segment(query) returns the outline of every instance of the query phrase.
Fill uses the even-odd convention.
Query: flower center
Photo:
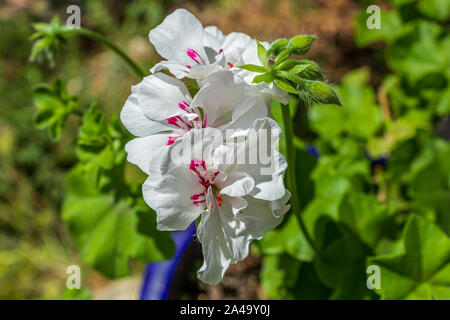
[[[191,114],[196,116],[192,120],[188,120],[180,116],[176,116],[167,118],[167,123],[180,129],[186,132],[194,128],[198,129],[205,128],[206,126],[207,115],[205,113],[202,120],[202,116],[198,110],[191,109],[189,103],[185,101],[181,101],[183,102],[178,103],[178,107],[182,110],[187,114]],[[167,141],[167,145],[171,145],[181,136],[170,136]]]
[[[195,62],[200,65],[206,65],[206,63],[202,57],[193,49],[188,48],[186,51],[186,54]],[[191,66],[188,65],[187,66],[190,70]]]
[[[192,159],[190,165],[190,169],[194,174],[198,176],[200,183],[205,187],[202,193],[193,194],[190,198],[195,206],[198,206],[206,202],[206,198],[209,188],[211,188],[219,206],[221,206],[223,202],[222,196],[219,192],[218,188],[214,184],[214,180],[220,172],[216,171],[211,174],[207,169],[204,160]],[[213,208],[214,204],[213,202],[210,207]]]

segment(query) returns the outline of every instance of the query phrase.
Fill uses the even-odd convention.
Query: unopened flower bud
[[[288,39],[281,38],[273,42],[270,49],[268,50],[267,54],[268,56],[273,55],[277,56],[279,53],[286,49],[289,41],[288,40]]]
[[[312,44],[316,38],[315,36],[303,35],[297,35],[290,39],[287,48],[293,56],[294,55],[303,55],[307,53],[310,48]]]
[[[313,81],[305,80],[305,82],[300,86],[299,95],[308,105],[317,104],[335,104],[340,106],[342,105],[337,95],[330,85],[320,81]]]
[[[301,70],[301,77],[305,79],[312,80],[323,80],[323,76],[321,70],[319,66],[316,62],[309,60],[304,59],[300,61],[300,65],[305,65],[308,67],[306,68]]]

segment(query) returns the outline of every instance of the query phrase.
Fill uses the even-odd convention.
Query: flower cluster
[[[253,83],[256,73],[238,67],[244,65],[262,65],[258,57],[258,46],[262,45],[269,49],[269,44],[259,44],[247,35],[240,33],[225,35],[215,27],[203,27],[199,21],[186,10],[180,9],[170,15],[158,26],[150,32],[149,38],[159,54],[167,60],[159,63],[152,70],[152,75],[146,77],[134,87],[121,112],[121,120],[128,130],[137,137],[125,145],[129,161],[142,169],[149,176],[143,186],[143,195],[147,204],[156,211],[158,229],[168,231],[183,230],[197,220],[197,236],[202,245],[204,262],[198,273],[199,279],[209,284],[216,284],[221,280],[229,265],[245,259],[248,254],[250,242],[263,236],[266,231],[275,228],[281,221],[288,208],[287,202],[290,196],[283,183],[283,179],[287,166],[283,156],[277,150],[281,129],[270,116],[268,105],[273,98],[283,103],[288,102],[288,93],[271,83],[262,82]],[[185,77],[195,79],[199,89],[193,97],[183,81]],[[174,161],[174,149],[183,150],[186,161]],[[268,135],[256,135],[254,139],[247,139],[252,132],[268,132]],[[257,157],[263,145],[268,156],[264,159]],[[234,161],[249,156],[256,161]],[[160,71],[168,70],[175,78]]]

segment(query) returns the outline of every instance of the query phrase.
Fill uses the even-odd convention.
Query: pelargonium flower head
[[[212,73],[225,70],[230,70],[240,75],[247,83],[252,84],[253,79],[256,74],[236,67],[247,64],[261,65],[258,57],[256,40],[243,33],[235,32],[225,35],[216,26],[209,26],[204,28],[198,19],[185,9],[178,9],[166,17],[164,21],[149,33],[149,38],[158,53],[167,60],[159,63],[152,68],[151,72],[156,72],[166,68],[179,79],[186,77],[199,80],[199,83]],[[254,85],[263,93],[284,103],[289,102],[287,93],[275,86],[264,83]],[[269,43],[263,43],[264,47],[269,47]]]
[[[185,150],[196,150],[197,144],[201,143],[202,154],[200,159],[189,153],[189,161],[174,164],[173,152],[166,149],[160,168],[153,168],[165,172],[159,181],[155,181],[150,178],[146,181],[143,187],[144,200],[157,212],[157,229],[172,231],[185,229],[193,222],[200,218],[197,229],[197,236],[202,245],[204,262],[198,273],[198,278],[209,284],[216,284],[221,280],[229,265],[245,259],[249,251],[249,245],[252,240],[262,238],[265,232],[276,227],[281,221],[289,206],[285,204],[291,196],[275,176],[283,178],[286,165],[281,155],[271,157],[274,169],[268,176],[262,175],[260,170],[263,165],[260,161],[252,164],[234,163],[231,159],[239,158],[239,152],[248,152],[254,150],[261,140],[239,142],[240,146],[222,143],[222,131],[213,128],[191,129],[183,138],[176,141],[175,146]],[[270,135],[278,135],[280,130],[276,122],[269,118],[254,120],[251,129],[257,132],[263,129],[268,131]],[[199,133],[204,139],[194,139]]]
[[[183,82],[162,73],[157,73],[144,78],[142,82],[132,88],[132,93],[125,103],[121,113],[121,120],[125,126],[136,138],[129,142],[126,146],[129,161],[139,166],[144,172],[148,173],[150,164],[155,164],[159,163],[162,150],[174,144],[175,141],[183,136],[192,129],[211,127],[222,130],[231,129],[235,130],[237,134],[243,134],[251,125],[254,119],[266,117],[268,112],[265,101],[256,89],[246,84],[242,79],[228,71],[214,74],[204,80],[209,82],[192,98]]]

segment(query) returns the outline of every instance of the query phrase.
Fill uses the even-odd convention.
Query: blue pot
[[[149,263],[146,268],[140,296],[140,300],[165,300],[169,298],[170,288],[174,287],[174,277],[178,270],[178,269],[183,267],[180,263],[186,253],[188,248],[192,242],[196,233],[195,221],[185,230],[172,233],[172,239],[174,240],[176,247],[175,253],[172,259],[162,262]]]

